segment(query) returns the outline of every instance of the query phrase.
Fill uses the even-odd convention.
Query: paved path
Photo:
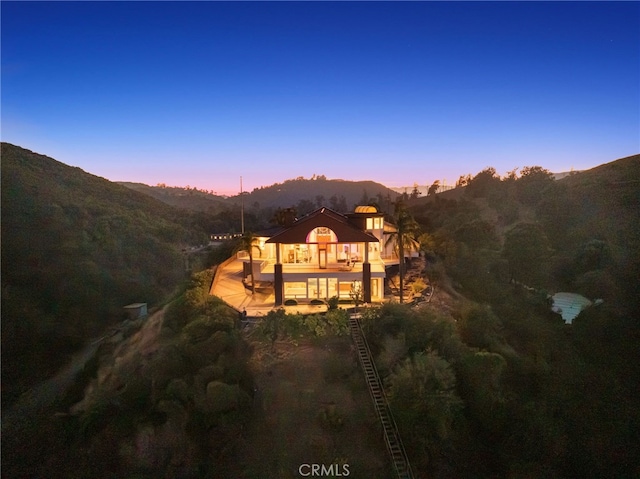
[[[265,316],[274,309],[275,297],[273,293],[266,294],[257,292],[253,295],[249,289],[245,287],[242,281],[242,268],[243,262],[236,260],[228,263],[219,265],[216,271],[217,278],[215,280],[210,294],[220,297],[223,301],[238,311],[246,310],[248,317],[257,318]],[[327,305],[298,305],[296,306],[287,306],[283,308],[289,313],[315,314],[327,311]]]

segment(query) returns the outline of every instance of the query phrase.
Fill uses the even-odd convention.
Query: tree
[[[247,252],[249,256],[249,260],[251,275],[251,287],[252,295],[255,294],[255,282],[253,264],[253,248],[256,248],[261,253],[261,248],[256,244],[258,240],[257,236],[250,232],[246,232],[240,239],[237,247],[235,252],[243,251]]]
[[[482,249],[494,249],[498,244],[498,239],[495,231],[495,227],[489,222],[482,219],[478,219],[462,223],[453,233],[455,239],[465,243],[471,248],[475,250]]]
[[[520,176],[515,182],[517,195],[519,200],[524,203],[535,204],[539,203],[542,198],[544,190],[550,186],[554,182],[553,178],[553,174],[549,171],[539,166],[527,167],[522,168]]]
[[[408,437],[417,449],[427,449],[431,461],[451,438],[454,428],[454,421],[463,408],[463,404],[456,392],[456,378],[453,370],[447,361],[432,350],[425,353],[418,353],[408,359],[391,374],[388,380],[390,385],[390,404],[397,419],[401,431],[406,432]]]
[[[419,184],[415,183],[414,184],[410,197],[411,200],[417,199],[421,194],[420,190],[418,189],[418,185]]]
[[[574,267],[576,274],[580,274],[591,271],[603,269],[612,264],[612,256],[609,244],[605,241],[597,239],[591,239],[582,244],[574,260]]]
[[[474,197],[486,197],[489,192],[495,187],[500,184],[500,179],[496,172],[495,168],[489,167],[480,172],[467,183],[466,193]]]
[[[427,197],[428,196],[430,196],[435,195],[440,187],[440,181],[436,179],[428,189]]]
[[[349,295],[353,301],[355,306],[355,312],[357,312],[358,305],[362,302],[363,296],[362,286],[360,281],[354,281],[351,286],[350,290]]]
[[[340,195],[339,200],[337,206],[337,211],[341,213],[344,213],[348,211],[348,207],[346,201],[346,199],[344,195]]]
[[[297,211],[295,207],[291,207],[289,208],[278,208],[274,214],[273,218],[269,221],[281,226],[290,226],[296,221]]]
[[[296,209],[299,213],[299,214],[304,216],[305,215],[309,213],[315,209],[315,203],[307,199],[301,199],[298,203],[296,207]]]
[[[519,168],[517,167],[512,170],[507,171],[506,175],[503,177],[503,181],[508,182],[515,182],[518,178],[517,171]]]
[[[458,326],[460,331],[460,335],[465,343],[469,346],[487,350],[502,342],[502,321],[492,311],[490,307],[486,305],[478,305],[474,304],[463,308],[461,318],[458,322]]]
[[[459,365],[459,387],[470,417],[481,425],[485,430],[497,435],[503,432],[503,428],[507,426],[503,377],[507,364],[505,358],[499,354],[484,351],[480,351],[473,354],[466,355]]]
[[[519,281],[529,286],[540,286],[545,277],[547,263],[551,252],[546,235],[538,224],[530,223],[519,223],[506,233],[502,256],[508,261],[511,279]]]
[[[366,189],[363,189],[363,194],[359,202],[359,205],[366,205],[369,203],[370,199]]]
[[[428,233],[423,233],[418,237],[418,241],[420,245],[420,250],[427,256],[434,256],[437,248],[436,240],[435,240],[434,236]]]
[[[405,246],[416,250],[420,247],[416,238],[419,234],[419,226],[413,217],[409,214],[403,201],[400,198],[395,204],[394,220],[396,227],[396,231],[391,233],[385,243],[385,246],[389,244],[393,244],[397,251],[399,262],[400,294],[400,302],[403,302],[404,290],[405,254]]]
[[[456,182],[456,187],[464,187],[468,185],[472,178],[470,174],[466,174],[468,175],[461,175],[457,181]]]

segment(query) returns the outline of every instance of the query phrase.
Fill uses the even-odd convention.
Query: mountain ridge
[[[389,198],[394,199],[399,194],[384,185],[368,180],[355,181],[339,179],[327,179],[322,176],[307,179],[300,177],[261,187],[234,196],[224,197],[194,188],[184,187],[151,186],[140,183],[124,182],[117,183],[153,197],[173,206],[199,211],[216,213],[227,207],[244,203],[245,207],[254,209],[295,207],[302,201],[308,210],[309,202],[317,207],[330,206],[340,210],[339,202],[348,209],[357,204]]]

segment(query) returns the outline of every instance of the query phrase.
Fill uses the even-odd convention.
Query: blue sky
[[[557,172],[591,167],[640,152],[640,2],[66,2],[1,2],[2,26],[2,139],[112,180],[199,187],[222,193],[237,193],[242,175],[245,190],[315,173],[350,180],[374,180],[391,187],[430,183],[437,178],[452,183],[460,176],[494,166],[500,174],[517,167],[539,165]]]

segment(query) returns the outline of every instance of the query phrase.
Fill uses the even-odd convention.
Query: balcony
[[[350,263],[350,264],[334,262],[329,262],[326,268],[320,268],[319,265],[310,263],[283,263],[283,275],[299,274],[305,276],[349,275],[361,276],[363,271],[363,267],[361,262]],[[256,280],[263,281],[274,281],[275,260],[263,260],[259,261],[254,258],[254,270],[256,274]],[[371,261],[371,273],[384,273],[385,269],[385,263],[381,260]]]

